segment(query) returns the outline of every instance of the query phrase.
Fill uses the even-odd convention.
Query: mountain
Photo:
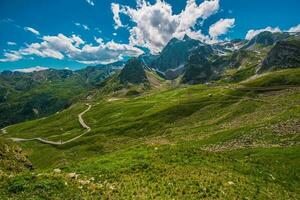
[[[140,84],[148,81],[145,70],[145,65],[142,61],[137,58],[134,58],[129,60],[121,71],[119,75],[119,79],[122,84],[128,84],[126,83],[136,84]]]
[[[149,53],[146,53],[141,55],[137,58],[140,59],[145,65],[150,66],[151,66],[152,62],[154,62],[154,60],[155,60],[160,56],[158,55],[153,55]]]
[[[182,78],[182,82],[191,84],[204,83],[208,81],[209,80],[213,79],[217,76],[215,66],[212,61],[211,58],[212,52],[213,54],[213,49],[208,45],[204,45],[206,46],[197,47],[197,49],[192,52],[189,57],[186,65],[185,66],[185,70]]]
[[[283,40],[289,37],[290,35],[291,34],[282,32],[284,33],[278,32],[274,33],[267,31],[265,31],[260,33],[255,36],[243,46],[243,49],[250,49],[255,47],[255,45],[268,46],[273,45],[278,41]]]
[[[276,69],[291,68],[300,67],[300,37],[293,37],[288,40],[278,41],[275,45],[270,51],[264,60],[263,60],[261,68],[259,69],[259,73],[266,71],[274,70]]]
[[[214,49],[214,50],[220,54],[224,54],[239,50],[241,48],[245,45],[247,41],[246,40],[238,39],[234,39],[234,40],[222,42],[217,43],[212,45]]]
[[[165,73],[169,70],[175,71],[178,70],[180,71],[180,68],[183,68],[187,61],[191,51],[202,45],[204,45],[203,43],[197,40],[192,39],[186,35],[185,36],[182,41],[176,38],[171,39],[167,45],[164,48],[157,58],[151,63],[151,67],[158,70],[160,72]],[[174,77],[170,78],[168,79],[174,79],[172,78]]]

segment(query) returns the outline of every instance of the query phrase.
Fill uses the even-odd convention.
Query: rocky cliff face
[[[185,66],[185,70],[184,74],[182,78],[182,83],[195,84],[199,83],[203,83],[216,78],[219,70],[215,68],[219,68],[219,65],[215,65],[211,54],[212,50],[210,46],[202,46],[200,49],[199,47],[194,51],[193,51],[189,57],[187,64]]]
[[[278,41],[284,40],[290,36],[289,33],[272,33],[268,31],[266,31],[259,34],[254,37],[249,41],[247,42],[243,48],[244,49],[252,49],[255,45],[268,46],[273,45]]]
[[[187,61],[191,51],[193,50],[203,43],[197,40],[192,39],[187,36],[186,36],[181,40],[174,38],[169,42],[157,58],[151,63],[151,67],[157,69],[162,72],[166,72],[168,70],[172,69],[176,69],[181,66],[185,64],[186,64]]]
[[[268,54],[266,58],[263,60],[262,65],[258,71],[260,73],[265,71],[276,70],[276,69],[289,68],[300,67],[300,40],[292,40],[288,41],[280,41],[275,44],[275,45]]]

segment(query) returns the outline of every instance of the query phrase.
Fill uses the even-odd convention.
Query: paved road
[[[82,117],[84,114],[90,110],[92,106],[89,104],[85,104],[89,107],[87,109],[78,115],[78,118],[79,122],[84,129],[87,129],[82,134],[71,139],[66,141],[61,141],[55,142],[57,141],[52,141],[40,138],[32,138],[28,139],[20,138],[7,138],[17,142],[18,142],[34,141],[35,140],[46,144],[57,145],[61,145],[66,144],[78,139],[91,131],[91,129],[85,122]]]

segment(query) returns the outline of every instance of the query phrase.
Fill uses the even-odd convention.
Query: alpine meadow
[[[300,199],[300,20],[298,0],[275,1],[191,0],[116,0],[112,1],[90,0],[31,0],[25,1],[1,0],[0,5],[0,199],[6,200],[31,199],[67,200],[96,199],[138,199],[185,200],[214,199],[275,200]]]

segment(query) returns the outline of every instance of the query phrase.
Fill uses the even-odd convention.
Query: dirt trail
[[[87,129],[82,134],[66,141],[61,141],[55,142],[57,141],[52,141],[40,138],[32,138],[28,139],[20,138],[7,138],[11,140],[12,140],[16,142],[20,142],[33,141],[35,140],[46,144],[55,145],[61,145],[66,144],[78,139],[83,136],[85,135],[91,131],[91,129],[85,122],[82,117],[84,114],[90,110],[92,106],[89,104],[85,104],[89,107],[88,108],[78,115],[78,118],[79,122],[84,129]],[[7,133],[6,131],[5,129],[5,133]],[[2,131],[4,132],[3,129]]]

